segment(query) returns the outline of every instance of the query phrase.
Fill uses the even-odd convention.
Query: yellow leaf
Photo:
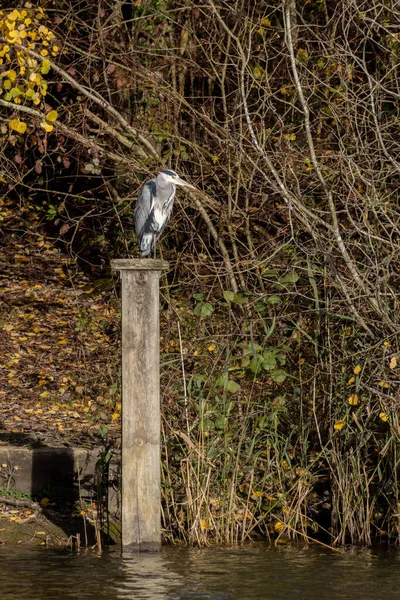
[[[51,110],[46,116],[46,120],[50,122],[54,122],[58,117],[58,114],[56,110]]]
[[[7,72],[7,76],[12,82],[16,80],[17,74],[15,70],[11,70]]]
[[[361,367],[358,363],[354,368],[354,370],[353,371],[355,375],[358,375],[361,371]]]
[[[26,131],[27,125],[26,123],[17,119],[13,119],[13,120],[9,122],[9,128],[12,130],[14,130],[20,133],[24,133]]]
[[[389,365],[390,369],[395,369],[397,365],[397,357],[395,356],[394,355],[390,361],[390,363]]]
[[[390,347],[391,345],[388,341],[384,341],[383,344],[385,347]]]
[[[43,122],[40,123],[40,125],[46,132],[50,132],[53,131],[54,127],[52,124],[48,123],[43,121]]]
[[[274,526],[275,531],[281,531],[285,526],[283,522],[279,521],[277,521]]]
[[[208,348],[209,351],[211,352],[215,351],[216,347],[214,344],[210,344]]]
[[[379,418],[383,421],[385,422],[388,421],[388,414],[384,412],[380,412],[379,414]]]
[[[381,381],[377,384],[381,387],[385,389],[388,389],[389,387],[389,383],[382,381]]]
[[[339,430],[343,429],[345,425],[345,421],[343,420],[339,420],[335,422],[334,427],[335,430]]]
[[[49,72],[51,65],[50,66],[50,61],[47,59],[45,59],[42,63],[41,72],[42,74],[46,74]]]
[[[253,70],[253,74],[256,79],[261,79],[263,75],[264,71],[262,67],[258,65],[256,66],[255,66]]]
[[[359,402],[359,398],[357,394],[353,394],[349,397],[348,402],[349,404],[353,406],[357,405]]]
[[[58,343],[60,345],[66,345],[68,344],[68,340],[67,340],[63,338],[59,340]]]
[[[206,530],[208,528],[208,524],[206,519],[201,519],[201,528],[202,530]]]
[[[352,385],[355,381],[355,377],[352,377],[348,380],[347,385],[348,386]]]
[[[48,395],[48,391],[44,391],[40,393],[39,396],[41,398],[46,398]]]
[[[112,420],[116,420],[119,419],[120,415],[119,413],[113,413],[112,416]]]
[[[12,12],[7,15],[7,19],[10,21],[14,21],[18,19],[20,16],[20,14],[18,10],[16,9],[15,8]]]

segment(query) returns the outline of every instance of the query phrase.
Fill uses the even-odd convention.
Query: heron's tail
[[[142,255],[142,256],[146,256],[151,252],[153,244],[153,234],[151,233],[144,233],[142,237],[140,243],[140,248]]]

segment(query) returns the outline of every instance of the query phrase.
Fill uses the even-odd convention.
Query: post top
[[[110,261],[112,271],[131,270],[153,270],[160,271],[169,269],[169,262],[159,259],[140,258],[138,259],[115,259]]]

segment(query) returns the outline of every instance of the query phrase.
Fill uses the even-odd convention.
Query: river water
[[[0,600],[64,600],[68,599],[97,600],[104,598],[111,600],[161,600],[174,599],[251,600],[400,600],[400,550],[383,551],[357,550],[340,553],[315,547],[290,546],[282,548],[273,548],[258,544],[236,549],[191,549],[163,548],[159,555],[144,554],[122,559],[117,552],[107,552],[100,556],[90,553],[76,554],[39,548],[0,547]]]

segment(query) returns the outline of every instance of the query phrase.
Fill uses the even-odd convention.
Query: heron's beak
[[[183,180],[183,179],[180,178],[175,180],[175,184],[179,185],[183,187],[187,187],[189,189],[193,190],[197,190],[197,188]]]

